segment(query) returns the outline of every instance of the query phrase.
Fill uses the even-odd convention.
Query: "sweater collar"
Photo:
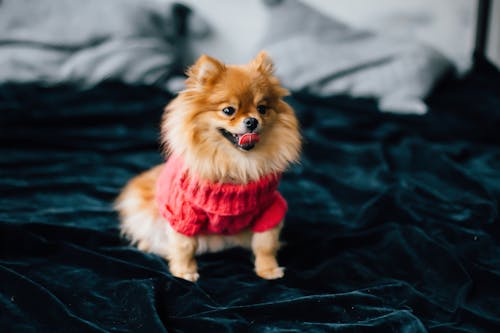
[[[215,183],[200,179],[194,175],[190,174],[187,168],[180,168],[181,172],[178,184],[185,195],[185,199],[207,212],[222,215],[237,215],[259,210],[267,205],[272,199],[277,189],[281,174],[277,173],[264,176],[257,180],[245,184]],[[182,164],[182,160],[178,161]],[[176,159],[181,159],[177,156]]]

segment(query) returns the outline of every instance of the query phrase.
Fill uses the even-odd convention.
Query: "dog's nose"
[[[254,130],[258,125],[258,120],[256,118],[252,117],[249,117],[243,120],[244,124],[249,130]]]

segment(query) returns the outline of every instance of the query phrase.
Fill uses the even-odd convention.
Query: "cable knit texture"
[[[226,183],[213,183],[198,179],[194,175],[190,175],[181,158],[172,156],[165,164],[157,182],[156,193],[156,198],[161,215],[167,220],[176,231],[188,236],[193,236],[199,234],[235,234],[246,228],[250,228],[256,232],[262,232],[278,225],[283,219],[287,210],[287,203],[277,190],[281,174],[274,174],[263,177],[256,181],[241,185]]]

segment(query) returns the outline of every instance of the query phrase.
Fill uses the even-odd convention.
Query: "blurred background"
[[[422,114],[428,112],[424,100],[441,78],[450,73],[461,76],[471,68],[475,44],[478,0],[417,0],[407,1],[387,0],[375,2],[367,0],[270,0],[236,1],[187,0],[183,3],[167,0],[123,0],[55,1],[5,0],[0,3],[0,83],[39,83],[44,85],[73,84],[86,88],[107,81],[118,81],[130,84],[153,85],[174,93],[181,89],[184,70],[203,52],[229,63],[245,63],[261,50],[267,50],[277,64],[277,74],[285,86],[294,91],[304,91],[320,96],[346,95],[375,98],[383,112]],[[487,57],[498,66],[500,62],[500,0],[492,0],[488,13]]]
[[[367,0],[303,0],[303,2],[333,18],[339,19],[354,27],[369,29],[380,33],[418,39],[427,42],[440,50],[454,61],[460,70],[465,70],[470,66],[474,40],[477,4],[477,0],[408,0],[404,1],[392,0],[371,1]],[[200,47],[199,52],[204,51],[232,62],[246,62],[268,29],[272,29],[273,17],[267,17],[266,7],[263,1],[199,0],[187,0],[186,2],[201,13],[208,21],[215,32],[210,41]],[[494,0],[491,12],[488,54],[490,59],[500,66],[500,1]]]

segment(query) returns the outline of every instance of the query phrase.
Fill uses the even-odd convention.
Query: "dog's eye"
[[[266,113],[267,109],[268,108],[264,105],[259,105],[257,106],[257,110],[261,115],[262,113],[262,115]]]
[[[235,108],[230,106],[228,107],[223,108],[222,112],[227,115],[229,115],[229,116],[234,114],[235,112]]]

